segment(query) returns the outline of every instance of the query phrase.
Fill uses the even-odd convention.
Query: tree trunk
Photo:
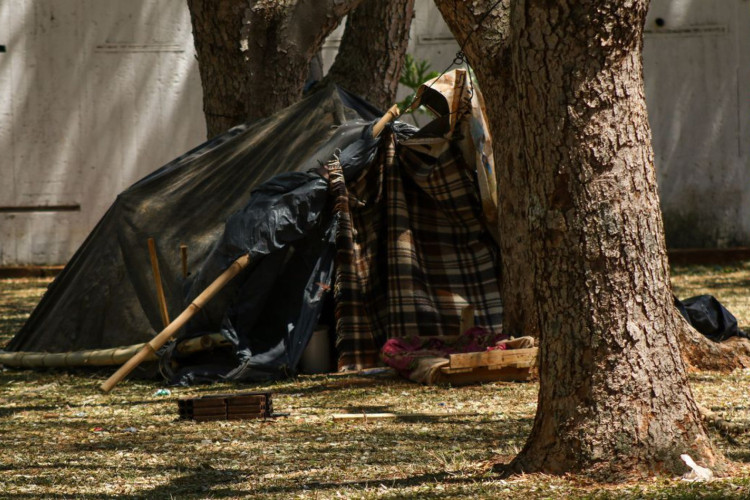
[[[366,0],[348,16],[345,30],[336,59],[325,79],[334,81],[349,91],[362,97],[384,110],[390,108],[395,102],[400,77],[409,40],[409,33],[414,14],[414,0]]]
[[[349,11],[357,6],[362,0],[329,0],[314,2],[307,0],[220,0],[214,3],[203,0],[188,0],[204,95],[204,106],[209,138],[237,124],[266,117],[298,101],[301,96],[311,59],[317,53],[326,37]]]
[[[524,168],[502,168],[503,165],[522,164],[521,150],[516,143],[502,139],[510,136],[511,118],[508,111],[518,106],[513,88],[511,53],[510,16],[511,0],[472,2],[455,2],[448,0],[434,0],[468,58],[482,87],[489,114],[488,118],[493,136],[497,138],[493,143],[500,184],[521,188],[507,196],[500,193],[499,219],[501,226],[503,258],[501,279],[504,310],[503,327],[505,333],[516,336],[527,335],[540,337],[540,326],[532,282],[527,279],[527,263],[531,257],[532,233],[525,228],[529,194],[525,188],[528,177]],[[750,342],[740,338],[719,344],[709,340],[685,323],[677,328],[684,360],[691,369],[725,371],[750,367]]]
[[[510,137],[509,123],[506,111],[515,99],[511,84],[510,0],[473,2],[454,2],[450,0],[434,0],[477,75],[487,106],[491,131],[494,138],[493,145],[499,175],[503,165],[510,164],[513,156],[519,156],[520,149],[501,138]],[[539,326],[536,316],[536,309],[530,305],[535,303],[532,284],[525,277],[525,263],[530,256],[518,255],[531,247],[528,232],[522,227],[525,223],[524,197],[504,196],[500,192],[499,201],[499,215],[509,214],[502,223],[501,244],[512,246],[516,251],[511,255],[502,254],[502,269],[501,280],[504,315],[502,328],[507,335],[539,337]],[[524,172],[506,170],[501,174],[513,177],[513,185],[522,185]]]
[[[685,323],[679,330],[680,345],[684,360],[690,369],[697,370],[706,370],[724,372],[729,372],[736,369],[750,368],[750,341],[739,337],[733,337],[719,343],[710,340]]]
[[[499,218],[505,287],[521,284],[518,302],[505,303],[505,310],[522,307],[519,324],[527,332],[540,334],[538,408],[531,436],[511,465],[514,471],[557,473],[581,471],[612,477],[624,473],[685,472],[678,455],[687,453],[704,465],[713,466],[722,460],[709,443],[687,380],[678,341],[687,326],[673,307],[642,79],[642,30],[648,1],[562,0],[552,6],[544,0],[520,0],[502,4],[487,20],[496,32],[484,26],[465,47],[486,97],[495,144],[501,202]],[[493,2],[475,2],[462,10],[474,12],[459,23],[451,17],[461,10],[438,0],[446,20],[460,36],[474,23]]]
[[[219,1],[197,0],[187,0],[192,22],[194,40],[203,90],[203,106],[207,127],[207,134],[209,138],[247,120],[246,103],[248,99],[248,80],[243,61],[243,54],[240,50],[240,32],[242,28],[244,12],[248,5],[248,0],[223,0]]]

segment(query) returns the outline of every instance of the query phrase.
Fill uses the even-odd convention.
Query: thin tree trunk
[[[221,0],[210,2],[203,0],[188,0],[204,95],[204,108],[209,138],[237,124],[266,117],[298,101],[301,96],[311,59],[319,50],[326,37],[349,11],[357,6],[362,0],[329,0],[314,2],[307,0]]]
[[[522,291],[517,304],[505,302],[505,310],[520,306],[523,310],[519,324],[528,333],[540,332],[540,392],[535,422],[527,444],[511,465],[513,470],[558,473],[578,471],[613,477],[623,473],[685,472],[678,455],[685,452],[708,467],[721,462],[721,456],[711,447],[690,390],[678,340],[686,326],[673,307],[642,80],[642,31],[648,0],[634,0],[626,4],[612,0],[561,0],[553,6],[542,0],[520,0],[492,15],[496,34],[478,32],[466,47],[487,99],[495,145],[502,144],[496,156],[500,190],[500,233],[505,287],[520,284]],[[474,12],[462,24],[470,27],[480,14],[475,3],[462,8]],[[450,17],[459,10],[444,5],[441,9],[450,26],[460,26]],[[509,31],[502,33],[504,16],[510,11]],[[495,2],[477,2],[485,8]],[[488,77],[491,71],[504,78]]]
[[[248,118],[253,119],[263,118],[296,102],[301,96],[311,60],[320,49],[325,39],[338,25],[342,18],[358,5],[363,0],[332,0],[314,2],[306,0],[291,1],[265,0],[255,0],[246,12],[242,34],[246,44],[243,48],[245,55],[245,68],[249,75],[249,88],[253,101],[247,108]]]
[[[515,99],[515,95],[511,90],[510,0],[475,2],[456,2],[449,0],[434,0],[463,50],[476,74],[486,102],[490,127],[494,138],[493,145],[498,175],[510,176],[514,185],[523,185],[523,171],[509,171],[502,167],[511,163],[521,152],[516,146],[503,139],[509,136],[509,123],[506,111]],[[531,255],[519,255],[530,248],[529,234],[523,227],[525,216],[525,196],[504,196],[499,196],[499,216],[503,218],[501,228],[502,268],[501,285],[504,310],[503,329],[506,334],[517,336],[529,335],[539,337],[539,326],[535,308],[530,306],[535,303],[532,285],[525,277],[525,263]],[[505,249],[503,245],[512,247],[512,253]]]
[[[400,77],[409,40],[409,33],[414,14],[414,0],[366,0],[349,15],[337,56],[326,78],[327,81],[334,81],[349,91],[362,97],[384,110],[389,108],[395,101]]]
[[[212,137],[247,120],[246,103],[248,91],[248,76],[244,68],[243,54],[240,50],[240,32],[242,28],[245,10],[248,6],[248,0],[222,0],[218,1],[198,0],[187,0],[192,22],[194,42],[198,59],[199,70],[203,87],[203,106],[207,127],[207,137]]]

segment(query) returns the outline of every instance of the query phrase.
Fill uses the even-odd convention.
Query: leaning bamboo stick
[[[150,341],[146,343],[144,347],[99,387],[104,393],[108,392],[118,383],[140,364],[161,347],[181,328],[217,293],[232,279],[250,263],[250,255],[244,255],[238,259],[198,296],[193,301],[178,317]]]
[[[156,252],[155,243],[153,238],[148,238],[148,246],[154,279],[157,292],[157,297],[161,316],[164,327],[169,326],[170,321],[165,296],[162,283],[158,260]]]
[[[400,114],[399,110],[398,105],[394,104],[380,119],[374,126],[372,134],[374,138],[377,138],[383,130],[387,124],[397,118]]]
[[[18,368],[64,368],[94,366],[113,366],[120,365],[126,362],[147,344],[139,343],[134,345],[103,349],[86,350],[63,353],[33,352],[26,351],[12,352],[0,351],[0,365]],[[180,342],[176,347],[177,351],[183,354],[189,354],[232,344],[221,333],[213,333]],[[144,361],[152,361],[157,359],[156,354]]]

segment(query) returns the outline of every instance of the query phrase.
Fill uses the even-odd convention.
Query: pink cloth
[[[381,350],[381,356],[384,362],[395,369],[401,375],[408,378],[417,365],[417,361],[422,358],[433,357],[447,357],[451,354],[474,352],[481,352],[491,350],[506,350],[506,344],[498,344],[509,336],[491,332],[481,327],[472,327],[456,338],[446,342],[445,338],[431,337],[394,338],[387,341]]]

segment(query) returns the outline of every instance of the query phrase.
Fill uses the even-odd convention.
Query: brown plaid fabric
[[[502,308],[500,299],[498,247],[484,227],[477,185],[457,148],[446,148],[437,159],[408,147],[408,140],[398,145],[393,135],[383,137],[379,158],[348,186],[344,182],[340,167],[335,161],[329,165],[332,191],[336,200],[337,234],[337,266],[335,287],[337,342],[340,369],[357,369],[375,366],[379,361],[379,349],[388,338],[418,336],[459,335],[461,310],[470,303],[475,309],[475,324],[496,331],[501,328]]]

